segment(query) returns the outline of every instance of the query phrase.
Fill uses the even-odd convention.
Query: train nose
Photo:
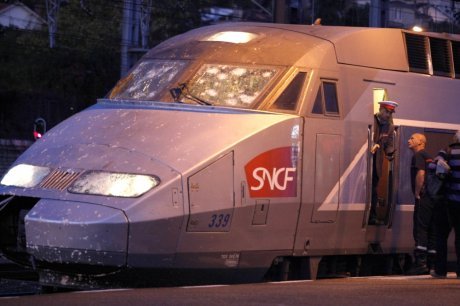
[[[66,263],[90,265],[106,265],[120,267],[126,264],[128,232],[128,222],[123,212],[117,209],[104,206],[86,203],[42,199],[28,212],[25,218],[25,228],[27,252],[34,256],[36,260],[51,263],[66,264]]]

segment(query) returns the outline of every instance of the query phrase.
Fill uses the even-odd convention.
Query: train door
[[[374,133],[376,133],[376,121],[373,116],[372,122],[369,126],[368,135],[368,189],[369,191],[367,199],[367,213],[365,215],[369,225],[391,225],[391,219],[395,204],[394,190],[395,172],[395,159],[390,160],[384,157],[380,159],[376,153],[370,153],[374,145]],[[383,88],[374,88],[373,93],[373,114],[378,113],[380,107],[379,102],[387,99],[387,91]],[[396,126],[393,135],[395,149],[399,141],[399,136],[398,129]]]
[[[421,133],[425,135],[427,141],[425,149],[431,157],[435,157],[441,149],[445,149],[450,143],[456,130],[452,130],[424,127],[403,126],[399,127],[400,140],[399,155],[398,153],[399,161],[399,169],[395,169],[398,173],[399,178],[397,186],[398,193],[397,194],[397,202],[403,205],[407,204],[411,206],[414,201],[414,197],[411,187],[410,169],[411,159],[414,153],[407,147],[407,140],[415,133]]]
[[[342,121],[340,120],[340,111],[337,90],[337,80],[333,79],[321,79],[321,84],[313,105],[312,113],[318,116],[319,121],[314,119],[308,120],[315,126],[311,129],[314,135],[306,133],[307,136],[315,142],[314,152],[310,152],[314,158],[314,175],[313,179],[314,185],[314,191],[313,198],[314,202],[311,222],[318,223],[326,222],[327,223],[335,222],[339,207],[340,181],[340,161],[343,147],[342,138]]]
[[[234,206],[234,188],[233,183],[234,179],[233,156],[233,152],[230,152],[194,175],[190,176],[188,180],[188,188],[190,203],[190,214],[187,227],[187,232],[228,232],[230,229]]]
[[[410,168],[413,152],[408,148],[407,141],[413,133],[423,133],[426,137],[427,141],[425,149],[430,156],[434,157],[438,154],[439,150],[446,148],[450,143],[456,130],[452,130],[429,127],[430,123],[426,122],[421,126],[409,126],[401,124],[399,131],[400,138],[398,152],[398,162],[395,166],[395,173],[397,173],[397,180],[395,183],[395,189],[397,190],[396,199],[397,206],[395,208],[395,213],[393,219],[394,224],[399,224],[403,225],[407,228],[413,228],[412,220],[414,211],[414,204],[415,200],[412,190],[410,172]],[[398,236],[398,245],[412,246],[414,242],[413,237],[410,233],[400,234]],[[454,246],[454,235],[450,235],[448,245]],[[449,252],[452,256],[455,248],[450,248]]]
[[[340,185],[340,150],[336,149],[341,147],[341,135],[322,133],[317,133],[316,138],[315,164],[314,187],[315,185],[314,199],[314,207],[312,215],[312,222],[333,222],[336,220],[339,203]],[[334,192],[331,192],[334,188],[338,189]],[[322,207],[327,207],[329,209],[322,209]]]

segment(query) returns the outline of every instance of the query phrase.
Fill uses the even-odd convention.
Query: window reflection
[[[277,99],[271,107],[271,109],[290,110],[295,110],[302,91],[302,88],[306,78],[307,74],[306,72],[299,72],[288,86],[283,92]]]

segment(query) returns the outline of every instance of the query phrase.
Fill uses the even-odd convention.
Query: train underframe
[[[31,267],[37,274],[43,286],[68,287],[82,289],[90,289],[108,287],[180,285],[193,284],[226,283],[237,283],[265,281],[280,281],[325,278],[402,274],[409,268],[412,262],[411,254],[398,253],[384,254],[378,244],[374,245],[370,244],[367,254],[351,254],[341,255],[333,254],[314,256],[276,256],[269,267],[245,268],[237,267],[218,269],[186,269],[182,268],[142,269],[132,268],[125,266],[115,266],[63,263],[55,263],[37,260],[27,252],[24,219],[28,211],[34,206],[39,199],[24,197],[14,201],[9,197],[4,196],[0,201],[4,205],[0,206],[0,247],[2,252],[6,257],[23,266]],[[12,201],[16,205],[6,205]],[[198,270],[200,278],[196,277]]]

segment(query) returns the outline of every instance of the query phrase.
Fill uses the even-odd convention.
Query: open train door
[[[391,217],[395,206],[394,195],[394,187],[393,189],[395,178],[395,160],[389,161],[388,159],[384,158],[382,162],[382,173],[379,181],[377,187],[376,185],[378,195],[376,205],[376,217],[377,223],[372,225],[385,225],[387,226],[391,225]],[[399,139],[398,129],[396,126],[394,134],[395,143],[399,143],[398,139]]]
[[[377,158],[375,153],[371,153],[374,142],[375,125],[377,124],[374,119],[374,115],[378,112],[380,107],[379,102],[387,99],[386,89],[382,88],[374,88],[373,93],[373,122],[369,125],[368,136],[368,186],[367,190],[369,190],[367,198],[365,220],[363,220],[363,225],[387,226],[391,226],[391,221],[395,205],[394,183],[395,179],[395,165],[397,158],[389,160],[385,157],[381,159]],[[398,126],[394,128],[393,135],[395,149],[399,141]],[[381,239],[384,237],[379,235]]]

